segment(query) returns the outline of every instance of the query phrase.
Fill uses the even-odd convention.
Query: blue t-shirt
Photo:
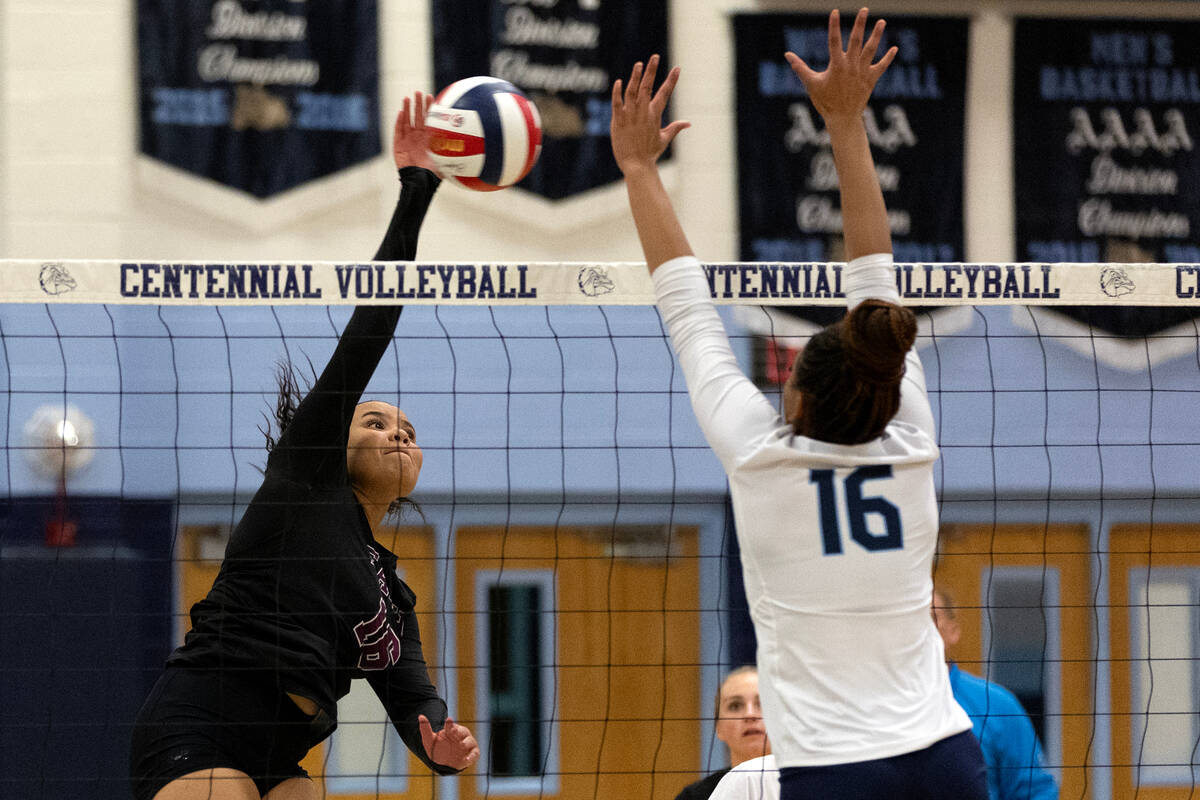
[[[962,671],[955,665],[950,665],[950,681],[954,697],[971,718],[974,733],[979,740],[988,769],[988,786],[990,800],[1058,800],[1059,792],[1053,777],[1044,769],[1042,749],[1028,715],[1015,696],[1002,686]]]

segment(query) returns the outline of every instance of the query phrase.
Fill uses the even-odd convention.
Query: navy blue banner
[[[1081,262],[1200,262],[1200,154],[1193,139],[1200,128],[1200,23],[1177,20],[1107,20],[1018,18],[1015,31],[1014,120],[1017,255],[1019,260]],[[1070,309],[1070,315],[1122,335],[1143,335],[1164,329],[1196,316],[1187,309],[1126,309]]]
[[[784,58],[785,51],[793,51],[818,71],[828,65],[828,19],[827,15],[751,14],[735,16],[740,238],[740,258],[745,261],[844,261],[837,177],[823,122]],[[875,88],[865,119],[890,219],[897,262],[962,261],[964,257],[963,178],[965,77],[967,58],[967,22],[963,18],[890,17],[880,52],[898,45],[899,55]],[[822,325],[839,317],[840,310],[789,310]],[[842,36],[848,40],[850,17]]]
[[[667,49],[667,0],[620,2],[591,0],[438,0],[432,4],[434,36],[434,74],[437,90],[463,78],[485,74],[504,79],[521,88],[537,106],[543,123],[544,141],[539,163],[518,186],[548,199],[562,199],[621,179],[612,155],[609,133],[612,83],[627,76],[634,63],[656,53],[663,55],[664,71],[671,66]]]
[[[138,27],[141,153],[263,199],[380,155],[377,0],[138,0]]]

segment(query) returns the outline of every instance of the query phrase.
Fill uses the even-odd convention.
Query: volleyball
[[[541,151],[542,133],[540,117],[535,105],[513,84],[493,77],[479,76],[457,81],[444,88],[436,97],[427,114],[426,125],[430,132],[429,154],[437,170],[443,178],[475,191],[493,191],[515,184],[528,174],[536,162]]]

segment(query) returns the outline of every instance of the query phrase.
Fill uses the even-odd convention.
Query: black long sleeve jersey
[[[421,743],[417,718],[424,713],[436,731],[444,724],[448,709],[430,680],[421,647],[413,591],[395,575],[397,557],[376,541],[349,482],[346,457],[349,427],[357,403],[394,333],[401,307],[362,306],[354,311],[330,360],[269,455],[263,483],[230,538],[220,572],[208,596],[191,608],[192,630],[168,660],[170,665],[241,671],[278,689],[311,698],[321,708],[311,730],[313,745],[336,728],[336,702],[350,691],[351,678],[366,678],[383,703],[391,721],[409,748],[437,773],[448,774],[456,770],[430,762]],[[375,260],[412,260],[421,223],[440,180],[426,169],[401,169],[402,195]]]

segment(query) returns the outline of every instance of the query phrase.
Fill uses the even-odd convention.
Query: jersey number
[[[372,619],[357,624],[354,629],[359,648],[358,668],[365,671],[383,670],[399,662],[401,654],[401,640],[390,623],[385,599],[381,598],[378,611]]]
[[[902,529],[899,508],[881,496],[863,497],[862,486],[865,481],[892,478],[891,465],[873,465],[857,468],[843,480],[846,510],[852,539],[865,549],[871,552],[903,548]],[[836,503],[837,497],[834,469],[811,470],[809,482],[817,486],[821,533],[825,555],[841,554],[843,550]],[[885,533],[873,534],[868,528],[867,517],[875,513],[883,518]]]

